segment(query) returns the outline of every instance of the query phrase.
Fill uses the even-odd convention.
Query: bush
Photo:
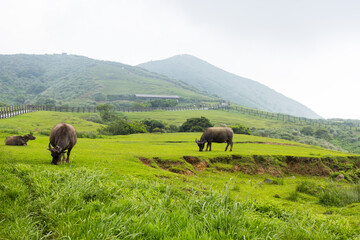
[[[98,123],[103,123],[102,118],[97,114],[93,114],[84,118],[87,122],[88,121]]]
[[[330,134],[328,130],[326,129],[318,129],[315,133],[315,135],[318,139],[319,138],[327,140],[332,140],[333,138]]]
[[[114,111],[114,107],[112,105],[108,104],[104,104],[96,106],[96,108],[100,113],[100,115],[103,121],[106,122],[114,121],[117,117]]]
[[[141,123],[142,123],[146,126],[146,130],[149,132],[155,132],[154,130],[156,129],[156,132],[161,132],[165,132],[165,124],[162,122],[157,120],[146,119],[141,121]]]
[[[95,132],[77,132],[77,137],[80,138],[88,138],[93,139],[97,138],[97,136]]]
[[[244,126],[240,124],[236,124],[238,125],[230,126],[230,128],[232,128],[235,134],[240,134],[251,135],[251,131],[250,128]]]
[[[290,200],[296,202],[298,200],[299,196],[298,192],[297,191],[294,191],[290,192],[290,194],[288,198]]]
[[[284,179],[282,178],[276,178],[278,179],[273,179],[271,182],[271,184],[276,185],[284,185]]]
[[[313,136],[314,134],[314,129],[310,126],[305,126],[307,127],[303,127],[301,130],[301,133],[308,136]]]
[[[298,186],[297,184],[296,191],[299,192],[304,193],[315,196],[319,194],[321,190],[321,187],[315,183],[308,181],[302,181]]]
[[[164,133],[165,131],[165,130],[160,128],[156,128],[151,131],[154,133]]]
[[[169,99],[157,99],[153,100],[149,101],[149,102],[151,106],[152,107],[156,108],[157,107],[173,107],[177,105],[178,104],[177,100]]]
[[[179,127],[175,125],[171,124],[172,125],[168,125],[170,126],[166,128],[167,132],[172,132],[170,133],[177,132],[179,131]]]
[[[201,118],[191,118],[186,120],[180,127],[179,131],[182,132],[201,132],[205,130],[206,128],[211,127],[214,125],[210,123],[209,119],[206,118],[202,116]]]
[[[126,120],[122,119],[118,119],[114,121],[113,121],[108,124],[108,126],[98,129],[99,134],[112,135],[126,135],[136,133],[146,133],[147,131],[145,125],[140,122],[127,122]]]

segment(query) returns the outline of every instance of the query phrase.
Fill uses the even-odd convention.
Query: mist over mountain
[[[249,107],[271,112],[288,114],[303,117],[316,119],[323,118],[306,106],[258,82],[232,74],[210,64],[205,61],[190,55],[178,55],[164,60],[152,61],[138,65],[138,66],[153,72],[161,74],[174,79],[180,80],[199,89],[207,92],[210,94],[215,94],[226,100],[231,101]]]

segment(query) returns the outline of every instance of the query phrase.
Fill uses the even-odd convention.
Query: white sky
[[[185,53],[193,55],[225,70],[260,82],[281,93],[302,103],[325,118],[347,118],[360,119],[360,107],[357,107],[360,85],[360,1],[356,0],[196,0],[33,0],[0,0],[0,54],[28,53],[26,54],[62,53],[75,54],[97,59],[116,61],[127,64],[134,65],[152,60],[158,60]]]

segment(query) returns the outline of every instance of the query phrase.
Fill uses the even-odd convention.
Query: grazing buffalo
[[[231,128],[227,127],[211,127],[206,129],[202,135],[200,140],[195,140],[199,147],[199,151],[203,151],[206,141],[207,143],[206,152],[208,149],[208,147],[210,147],[209,151],[211,151],[211,146],[212,142],[221,143],[222,143],[226,142],[227,144],[225,151],[227,151],[228,146],[231,145],[230,151],[232,151],[233,143],[232,138],[233,140],[233,131]]]
[[[36,138],[30,134],[26,134],[28,135],[20,136],[11,136],[6,138],[5,141],[5,145],[10,145],[23,146],[27,146],[27,142],[30,140],[35,140]]]
[[[77,134],[75,129],[72,125],[64,123],[60,123],[56,125],[55,125],[52,130],[51,130],[49,139],[50,141],[49,145],[49,149],[53,158],[52,160],[52,164],[56,165],[60,162],[61,164],[65,159],[65,152],[67,149],[67,157],[66,162],[69,162],[69,159],[70,153],[77,141]],[[52,144],[53,148],[51,146]],[[62,155],[62,160],[61,158]]]

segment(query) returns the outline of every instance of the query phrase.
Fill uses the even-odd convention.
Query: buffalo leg
[[[68,149],[66,162],[69,163],[70,162],[69,159],[70,153],[72,149],[71,147],[70,149]]]
[[[60,163],[61,165],[64,161],[65,163],[65,153],[61,153],[60,159]]]
[[[226,145],[225,151],[227,151],[229,144],[229,142],[227,142],[227,147]],[[230,149],[230,151],[231,151],[231,150]]]
[[[232,151],[233,143],[234,142],[231,142],[231,146],[230,151]]]
[[[209,144],[209,151],[211,151],[212,142],[211,144],[211,142],[207,143]]]

